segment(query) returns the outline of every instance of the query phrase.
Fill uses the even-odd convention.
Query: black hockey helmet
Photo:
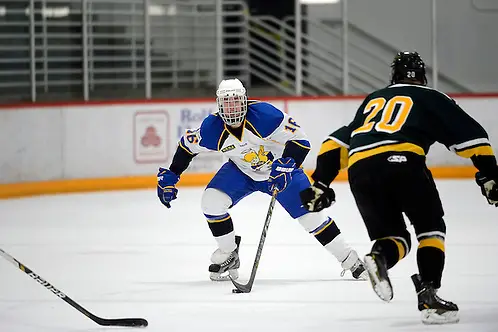
[[[427,81],[425,69],[425,64],[420,56],[417,52],[412,52],[405,51],[397,53],[391,65],[392,70],[391,77],[391,84],[402,83],[415,82],[419,82],[424,85],[426,85]]]

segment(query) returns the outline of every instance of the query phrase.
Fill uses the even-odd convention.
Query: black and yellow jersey
[[[375,155],[387,152],[409,152],[424,156],[428,153],[431,146],[436,142],[442,143],[450,150],[463,157],[468,158],[478,155],[493,156],[493,152],[486,132],[482,126],[470,116],[451,98],[443,93],[425,86],[408,84],[396,84],[376,91],[367,96],[357,111],[353,120],[350,124],[335,131],[323,142],[318,158],[314,179],[330,183],[341,168],[353,166],[357,162]],[[330,173],[331,162],[338,169],[333,171],[333,178],[323,173]],[[329,170],[323,169],[326,164]]]

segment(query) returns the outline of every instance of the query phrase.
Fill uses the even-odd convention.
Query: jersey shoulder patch
[[[262,137],[262,138],[267,137],[275,131],[281,124],[284,118],[284,113],[280,110],[274,106],[269,103],[265,102],[250,100],[252,101],[248,101],[248,110],[246,118],[247,125],[249,130],[254,131],[256,135]]]
[[[214,114],[210,114],[207,118],[204,119],[200,127],[200,138],[199,145],[210,150],[218,151],[218,147],[219,141],[225,129],[223,121],[220,117]]]

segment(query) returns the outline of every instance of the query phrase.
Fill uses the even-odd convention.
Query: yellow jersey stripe
[[[484,145],[484,146],[473,147],[471,148],[459,151],[455,151],[456,154],[460,156],[465,158],[469,158],[475,155],[494,155],[492,148],[488,145]]]
[[[245,122],[246,123],[251,126],[251,127],[256,134],[261,138],[263,138],[262,136],[250,122],[246,119]]]
[[[223,135],[229,135],[229,131],[227,134],[224,133],[227,132],[227,129],[224,129],[220,135],[217,145],[217,149],[219,152],[222,147],[223,143],[222,141],[227,138],[223,137],[225,136]]]
[[[299,146],[299,147],[303,147],[302,148],[310,150],[312,148],[301,144],[296,141],[292,140],[293,141],[289,141]]]
[[[343,148],[343,147],[333,140],[328,140],[324,142],[323,142],[319,151],[318,156],[330,151],[334,150],[338,148]]]
[[[348,167],[349,160],[349,156],[348,151],[347,149],[341,146],[340,153],[340,168],[341,170]]]
[[[341,170],[348,167],[348,162],[349,158],[348,153],[348,149],[333,140],[328,140],[324,142],[323,142],[319,151],[318,156],[319,156],[330,151],[332,151],[336,149],[340,149],[340,168]]]
[[[381,146],[366,150],[357,152],[349,157],[349,168],[355,163],[360,160],[379,154],[392,151],[395,152],[412,152],[425,157],[425,152],[421,147],[411,143],[400,143],[398,144],[393,144]]]
[[[192,153],[187,147],[185,147],[182,143],[180,139],[179,146],[183,149],[188,153],[191,155],[194,155],[193,151]]]

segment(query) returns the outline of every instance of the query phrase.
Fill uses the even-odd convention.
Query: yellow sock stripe
[[[427,238],[420,240],[418,248],[429,247],[434,247],[441,250],[441,251],[445,252],[445,245],[444,240],[440,238],[433,237],[431,238]]]
[[[386,238],[381,238],[376,241],[386,240],[390,240],[393,241],[396,245],[398,249],[399,257],[398,261],[399,261],[405,257],[406,253],[406,249],[408,249],[407,247],[405,250],[405,247],[402,242],[393,237],[384,237]]]
[[[402,260],[405,256],[406,254],[406,250],[404,246],[401,241],[398,241],[398,240],[394,238],[390,238],[397,246],[398,247],[399,257],[398,261]]]
[[[319,235],[322,232],[331,225],[334,221],[331,217],[330,220],[323,228],[322,228],[318,231],[312,234],[315,236]]]
[[[219,219],[207,219],[208,223],[217,223],[225,221],[230,219],[232,217],[230,216],[225,217],[227,218]]]

